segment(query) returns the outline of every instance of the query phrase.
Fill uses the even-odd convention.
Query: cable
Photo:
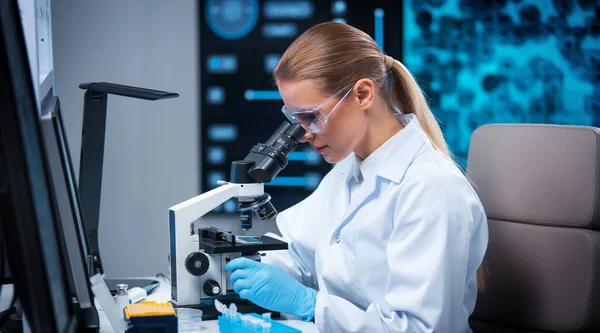
[[[162,273],[158,273],[157,275],[156,273],[156,277],[161,278],[161,277],[163,278],[168,282],[170,282],[170,277],[169,277],[166,275]]]

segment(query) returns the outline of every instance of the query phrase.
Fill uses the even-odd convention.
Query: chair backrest
[[[484,289],[480,291],[471,323],[474,332],[600,332],[600,129],[591,127],[519,124],[483,125],[472,134],[467,174],[480,198],[488,218],[490,239],[485,259],[487,274]]]

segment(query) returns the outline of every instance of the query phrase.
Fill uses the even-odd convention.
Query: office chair
[[[489,228],[489,243],[485,258],[487,273],[484,289],[480,290],[474,312],[471,318],[471,327],[475,333],[600,332],[600,129],[592,127],[520,124],[482,126],[472,134],[467,173],[486,211]]]

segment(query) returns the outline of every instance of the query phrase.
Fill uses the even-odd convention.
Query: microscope
[[[211,319],[210,314],[214,312],[214,301],[218,300],[224,303],[235,303],[241,312],[264,312],[267,311],[239,297],[234,291],[227,272],[224,268],[229,261],[239,257],[244,257],[260,261],[260,251],[283,250],[288,248],[288,243],[266,236],[243,236],[211,226],[203,228],[196,228],[194,222],[221,204],[232,198],[237,198],[241,226],[243,230],[251,230],[253,223],[253,213],[261,220],[272,219],[279,214],[271,202],[270,194],[264,192],[264,183],[268,183],[288,164],[287,155],[294,150],[305,133],[301,125],[284,122],[265,143],[257,143],[243,160],[231,162],[230,181],[218,181],[218,187],[171,207],[169,211],[171,295],[173,305],[180,307],[202,308],[206,319]]]

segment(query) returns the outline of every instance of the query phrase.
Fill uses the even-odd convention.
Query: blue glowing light
[[[241,38],[249,34],[255,26],[258,20],[259,12],[259,5],[257,0],[207,0],[205,6],[205,15],[206,21],[210,29],[218,36],[224,39],[228,39],[232,40]]]
[[[235,73],[238,68],[238,60],[236,55],[230,54],[225,54],[221,55],[209,55],[207,58],[207,69],[208,73],[215,74],[226,74]]]
[[[265,55],[264,63],[265,71],[270,74],[278,64],[280,58],[280,54],[269,54]]]
[[[266,38],[272,39],[277,38],[292,38],[298,35],[298,26],[294,23],[265,23],[262,27],[262,35]]]
[[[320,154],[319,154],[315,151],[311,149],[310,150],[300,151],[295,151],[287,155],[287,159],[290,161],[301,161],[308,165],[316,165],[320,164],[323,160]]]
[[[345,15],[347,10],[347,6],[346,1],[339,0],[333,2],[331,7],[331,11],[333,15]]]
[[[209,188],[209,189],[213,189],[219,186],[216,181],[222,180],[226,180],[225,176],[226,177],[224,172],[220,171],[209,171],[207,174],[207,181]]]
[[[226,152],[224,148],[219,146],[212,146],[208,148],[207,152],[208,162],[213,165],[220,165],[224,163],[226,159]]]
[[[384,10],[380,8],[378,8],[374,10],[375,25],[375,34],[374,32],[375,37],[374,39],[381,49],[382,50],[384,50]]]
[[[319,184],[322,179],[322,175],[318,173],[307,173],[303,176],[280,176],[275,178],[269,183],[263,184],[266,186],[274,186],[297,187],[302,187],[308,190],[313,190],[317,188]]]
[[[233,213],[237,211],[238,206],[235,200],[229,200],[224,203],[224,210],[228,213]]]
[[[245,94],[244,95],[245,99],[249,101],[258,100],[280,100],[281,98],[279,91],[275,90],[246,90]]]
[[[207,87],[206,96],[208,104],[213,105],[222,105],[225,99],[225,91],[223,87],[215,86]]]
[[[287,1],[283,2],[277,1],[268,1],[263,5],[262,12],[264,18],[273,20],[292,19],[300,20],[309,18],[313,15],[314,9],[314,4],[310,1]]]
[[[211,141],[218,142],[230,142],[235,141],[238,137],[238,131],[236,126],[232,124],[213,124],[208,129],[208,136]]]

